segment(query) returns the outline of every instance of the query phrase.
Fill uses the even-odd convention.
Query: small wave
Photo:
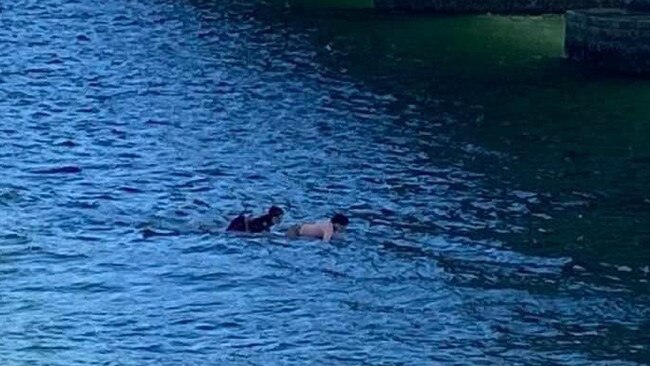
[[[143,239],[144,238],[145,239],[153,237],[159,237],[180,236],[179,232],[172,230],[153,229],[149,228],[146,228],[141,231]]]
[[[32,171],[36,174],[54,174],[52,175],[61,174],[77,174],[82,172],[81,168],[77,166],[63,166],[59,167],[56,167],[39,169]]]

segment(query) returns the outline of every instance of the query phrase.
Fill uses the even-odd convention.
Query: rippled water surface
[[[450,18],[297,13],[228,1],[20,0],[0,4],[0,162],[3,173],[0,179],[0,363],[4,365],[340,365],[513,364],[630,365],[650,363],[650,250],[650,124],[649,82],[593,76],[561,60],[561,18],[460,17]],[[348,234],[329,243],[285,240],[281,230],[296,221],[320,219],[339,210],[353,218]],[[288,210],[284,224],[267,236],[239,236],[222,233],[229,218],[245,210],[255,214],[274,203]]]

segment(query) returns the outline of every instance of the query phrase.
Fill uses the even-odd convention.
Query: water
[[[0,124],[1,143],[0,220],[0,362],[4,365],[86,365],[327,364],[331,365],[514,364],[629,365],[649,363],[650,189],[648,185],[650,90],[649,82],[594,75],[561,61],[562,18],[459,17],[451,18],[296,13],[232,2],[111,0],[99,5],[91,1],[25,0],[4,3],[0,17]],[[268,236],[229,236],[222,232],[229,218],[244,210],[257,213],[275,202],[288,210],[284,225],[321,218],[340,210],[353,217],[349,233],[329,244],[285,240],[280,229]]]

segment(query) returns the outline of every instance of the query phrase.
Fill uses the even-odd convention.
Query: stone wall
[[[591,10],[568,11],[566,18],[566,27],[565,50],[568,58],[605,70],[629,74],[650,76],[650,13],[640,13],[611,9],[595,9]]]
[[[398,10],[421,11],[448,13],[524,13],[528,14],[551,13],[562,13],[570,9],[598,8],[607,7],[620,7],[622,0],[374,0],[374,8],[381,10]]]

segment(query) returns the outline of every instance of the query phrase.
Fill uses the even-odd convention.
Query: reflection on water
[[[320,54],[323,63],[395,98],[390,111],[403,117],[392,128],[414,135],[426,130],[433,134],[452,137],[457,150],[449,151],[447,144],[436,150],[426,141],[419,140],[411,144],[434,159],[449,155],[464,167],[485,175],[498,187],[505,181],[539,196],[530,200],[531,217],[527,223],[531,228],[543,230],[546,235],[527,239],[558,245],[578,256],[585,256],[596,261],[611,261],[643,267],[647,262],[649,253],[646,244],[650,238],[649,170],[646,163],[650,158],[650,103],[650,85],[647,81],[599,76],[568,63],[562,57],[563,18],[559,17],[461,17],[349,16],[323,19],[311,14],[301,14],[318,27],[312,38],[322,48]],[[407,114],[414,114],[424,122],[417,123]],[[297,29],[305,25],[294,19]],[[609,249],[613,245],[621,249],[613,252]],[[579,237],[581,244],[570,244]]]
[[[650,87],[647,82],[596,77],[561,61],[561,18],[323,16],[227,2],[191,1],[110,1],[99,6],[87,1],[27,1],[4,7],[0,40],[13,50],[0,56],[0,162],[5,173],[0,186],[0,245],[4,286],[0,296],[0,358],[3,364],[297,364],[631,364],[648,362],[648,230],[649,216],[647,120]],[[306,241],[287,242],[279,232],[268,236],[235,236],[222,233],[228,218],[244,210],[259,211],[273,202],[287,208],[286,225],[344,210],[354,219],[348,234],[330,245]]]

